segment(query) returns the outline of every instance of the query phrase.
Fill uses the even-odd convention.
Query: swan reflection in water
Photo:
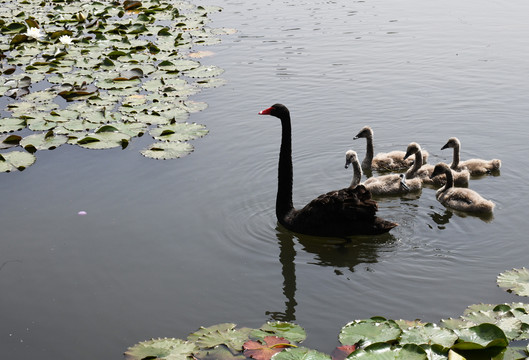
[[[433,211],[428,214],[437,225],[437,228],[442,230],[446,228],[445,225],[449,223],[450,219],[455,215],[462,218],[469,217],[479,218],[481,220],[487,223],[491,223],[494,217],[495,216],[491,213],[482,214],[459,211],[452,209],[446,208],[441,211],[437,211],[432,209]]]
[[[388,233],[375,236],[356,236],[345,239],[316,237],[295,233],[278,224],[276,228],[276,235],[280,251],[279,258],[282,267],[283,285],[283,293],[285,297],[285,311],[267,311],[265,315],[270,316],[270,320],[291,322],[296,320],[295,311],[297,303],[296,298],[296,273],[295,265],[296,251],[295,247],[298,243],[306,253],[315,254],[312,264],[325,267],[334,267],[337,275],[342,275],[344,268],[351,272],[355,272],[355,267],[362,264],[378,263],[378,253],[380,249],[388,250],[396,240],[394,236]]]

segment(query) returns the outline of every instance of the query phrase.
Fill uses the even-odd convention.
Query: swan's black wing
[[[370,234],[386,232],[397,224],[386,222],[376,217],[376,213],[378,209],[377,203],[371,199],[371,193],[362,184],[354,188],[347,188],[330,192],[322,195],[308,203],[305,207],[293,213],[292,222],[294,231],[315,235],[338,236],[343,236],[359,234]],[[389,227],[384,230],[383,227]]]

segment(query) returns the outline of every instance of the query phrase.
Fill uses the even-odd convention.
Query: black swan
[[[375,215],[378,208],[377,203],[371,199],[371,194],[364,186],[360,185],[354,188],[346,188],[321,195],[310,202],[304,207],[298,210],[294,208],[292,198],[293,178],[291,132],[291,122],[289,110],[283,104],[276,104],[258,113],[261,115],[270,115],[281,119],[282,133],[278,170],[278,188],[276,202],[276,215],[279,223],[291,231],[309,235],[341,237],[353,235],[373,235],[387,232],[399,224],[383,220]]]

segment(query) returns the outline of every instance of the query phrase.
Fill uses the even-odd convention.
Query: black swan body
[[[362,185],[351,188],[346,188],[329,192],[318,197],[310,202],[304,207],[298,210],[294,208],[292,198],[293,176],[291,136],[291,123],[289,110],[283,104],[276,104],[271,107],[260,112],[259,115],[270,115],[280,119],[282,126],[282,137],[279,157],[278,176],[278,188],[276,202],[276,215],[279,223],[289,230],[307,235],[340,237],[354,235],[371,235],[385,233],[398,225],[377,217],[376,212],[378,208],[377,203],[371,199],[371,193]]]

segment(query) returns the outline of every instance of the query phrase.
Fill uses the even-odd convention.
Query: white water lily
[[[64,36],[60,36],[59,39],[60,42],[65,45],[71,45],[73,41],[73,40],[70,36],[66,35],[62,35]]]
[[[33,38],[37,40],[40,38],[44,36],[44,35],[39,28],[30,27],[27,31],[26,36]]]

